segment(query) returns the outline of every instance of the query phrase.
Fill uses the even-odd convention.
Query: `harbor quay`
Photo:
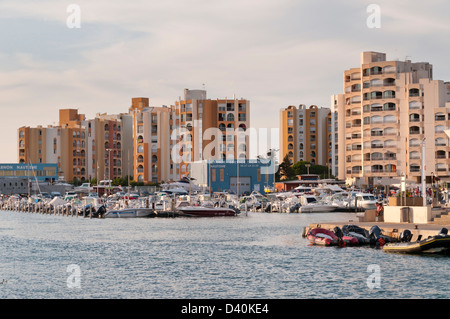
[[[355,218],[338,222],[329,222],[325,221],[318,223],[312,223],[303,228],[302,237],[305,237],[311,229],[317,228],[321,228],[332,231],[337,227],[341,228],[345,225],[354,225],[360,227],[369,231],[373,226],[377,226],[381,229],[383,234],[394,239],[398,239],[405,230],[410,231],[412,236],[410,241],[414,241],[434,236],[443,228],[450,228],[450,220],[449,209],[445,208],[440,208],[432,209],[431,207],[427,207],[431,212],[431,218],[429,221],[422,223],[415,223],[410,221],[412,220],[399,222],[385,221],[384,218],[378,221],[375,215],[375,210],[366,210],[365,212],[355,214]],[[393,211],[401,218],[405,211],[405,207],[399,206],[394,206],[390,209]]]

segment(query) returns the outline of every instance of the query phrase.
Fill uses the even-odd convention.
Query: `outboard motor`
[[[399,238],[400,242],[410,242],[413,235],[412,235],[411,231],[406,229],[407,230],[405,230],[400,234]]]
[[[371,242],[372,242],[378,247],[383,246],[386,242],[384,238],[383,238],[381,234],[382,232],[380,228],[376,225],[375,225],[373,226],[372,226],[369,232],[369,237]]]
[[[448,229],[446,228],[442,228],[439,233],[439,235],[443,236],[447,236],[448,234]]]
[[[369,231],[369,236],[374,239],[379,239],[381,236],[381,229],[376,225],[375,225],[371,227]]]
[[[336,226],[333,230],[333,231],[337,237],[342,238],[344,235],[340,227]]]
[[[346,246],[346,242],[343,239],[344,234],[343,233],[341,229],[337,225],[333,230],[333,231],[338,238],[338,246],[340,247],[344,247]]]
[[[96,215],[100,218],[102,218],[105,213],[106,213],[106,209],[104,205],[100,206],[96,213]]]

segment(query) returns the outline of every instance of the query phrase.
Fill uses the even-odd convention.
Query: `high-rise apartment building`
[[[344,93],[332,96],[331,102],[333,122],[333,148],[332,152],[333,174],[355,185],[374,185],[381,184],[388,185],[399,181],[402,176],[412,182],[420,182],[421,170],[421,144],[425,143],[426,176],[450,177],[449,167],[450,161],[449,140],[444,131],[448,128],[450,119],[450,86],[448,82],[433,80],[432,65],[426,62],[396,61],[386,61],[386,53],[372,52],[362,52],[359,67],[349,69],[344,72]]]
[[[39,126],[35,128],[27,127],[22,127],[18,129],[19,163],[57,163],[59,175],[68,181],[76,180],[80,181],[89,180],[93,178],[104,179],[112,179],[123,176],[122,149],[122,120],[113,116],[99,115],[94,119],[87,120],[83,114],[79,114],[77,109],[59,109],[59,125],[45,127]]]
[[[249,136],[245,134],[250,125],[250,101],[242,98],[238,99],[234,97],[221,99],[208,99],[205,90],[193,90],[185,89],[183,98],[179,98],[172,107],[174,117],[172,127],[177,132],[173,133],[178,137],[175,145],[179,146],[181,151],[171,152],[177,154],[182,158],[172,158],[175,175],[181,178],[190,175],[190,162],[214,159],[249,159]]]
[[[34,128],[22,127],[18,129],[19,162],[28,163],[57,163],[60,175],[67,180],[113,179],[117,177],[131,176],[135,181],[147,183],[176,180],[190,175],[190,166],[193,161],[209,159],[248,159],[249,150],[248,145],[249,137],[245,133],[250,124],[249,115],[250,108],[249,101],[244,99],[207,99],[205,90],[190,90],[186,89],[183,96],[171,106],[154,107],[149,105],[149,98],[143,97],[132,98],[128,113],[114,114],[98,114],[92,119],[87,119],[75,109],[60,109],[59,114],[59,126],[39,127]]]
[[[147,183],[165,181],[172,179],[170,155],[171,137],[170,122],[172,115],[172,110],[167,107],[149,107],[149,98],[133,98],[129,113],[133,118],[133,140],[134,180]]]
[[[85,155],[86,159],[87,179],[97,178],[98,180],[107,179],[113,179],[133,174],[129,167],[128,158],[130,150],[126,147],[129,145],[126,141],[127,133],[126,134],[127,123],[123,121],[123,117],[128,115],[111,115],[98,113],[94,118],[82,122],[85,129],[86,141],[87,146]],[[131,128],[128,128],[128,136],[131,132]],[[130,127],[131,118],[128,124]]]
[[[328,166],[331,162],[331,150],[332,146],[331,131],[331,112],[330,108],[320,108],[315,105],[308,107],[304,105],[299,105],[299,107],[291,106],[280,110],[280,125],[281,129],[280,136],[280,158],[283,159],[287,154],[292,164],[301,161],[307,161],[313,164]]]
[[[86,133],[84,128],[81,123],[85,118],[83,114],[78,114],[77,109],[61,109],[59,112],[59,126],[47,126],[49,127],[37,126],[36,128],[26,127],[22,127],[18,129],[19,159],[19,163],[53,163],[58,164],[58,168],[59,174],[68,180],[72,180],[75,178],[82,180],[86,179],[86,167],[85,163],[86,145]]]

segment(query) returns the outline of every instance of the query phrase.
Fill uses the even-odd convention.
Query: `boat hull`
[[[181,216],[198,217],[214,217],[231,216],[235,216],[238,214],[235,210],[226,208],[215,208],[201,207],[197,207],[193,206],[195,207],[187,207],[179,208],[179,212],[181,213]]]
[[[321,228],[312,228],[308,233],[306,237],[310,242],[310,243],[314,245],[327,246],[333,246],[338,245],[339,241],[338,237],[331,231]]]
[[[311,205],[310,205],[300,206],[299,211],[301,213],[326,213],[335,211],[336,208],[332,206]]]
[[[384,252],[399,253],[435,253],[444,251],[450,249],[450,236],[444,236],[438,235],[420,241],[414,242],[398,243],[386,244],[383,248]]]
[[[117,210],[113,210],[106,212],[103,216],[103,218],[136,218],[151,217],[155,216],[155,212],[151,209],[143,208],[139,209],[129,209]]]

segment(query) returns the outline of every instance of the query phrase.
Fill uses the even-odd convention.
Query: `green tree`
[[[292,164],[287,154],[283,159],[282,163],[280,163],[279,168],[279,172],[280,180],[290,180],[295,178],[295,172],[292,166]]]
[[[331,175],[330,176],[328,167],[323,165],[314,165],[307,161],[300,161],[295,163],[292,167],[294,171],[295,175],[303,175],[308,173],[308,168],[307,170],[306,164],[310,164],[309,170],[309,174],[312,174],[319,175],[321,179],[326,179],[329,175],[331,179],[335,177]]]

